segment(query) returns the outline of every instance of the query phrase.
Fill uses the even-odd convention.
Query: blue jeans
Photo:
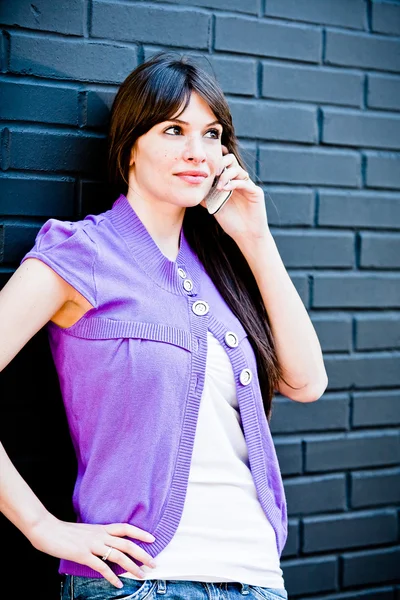
[[[104,578],[94,578],[71,575],[63,575],[61,585],[61,600],[246,600],[287,600],[288,596],[284,588],[279,589],[257,586],[239,582],[219,582],[215,583],[207,582],[179,580],[158,580],[154,579],[142,580],[137,580],[125,577],[121,578],[124,584],[124,588],[118,589]]]

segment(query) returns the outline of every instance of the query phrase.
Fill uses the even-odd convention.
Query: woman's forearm
[[[291,385],[302,388],[297,391],[282,383],[278,390],[284,395],[298,401],[309,401],[314,400],[321,396],[327,385],[327,375],[325,370],[321,348],[317,335],[304,305],[286,270],[271,233],[269,231],[264,238],[257,240],[251,240],[247,239],[238,244],[250,267],[256,280],[268,314],[275,343],[278,360],[283,369],[284,377]]]
[[[26,482],[19,473],[8,456],[2,444],[0,442],[0,511],[29,539],[34,527],[44,519],[49,517],[50,514],[34,493]]]

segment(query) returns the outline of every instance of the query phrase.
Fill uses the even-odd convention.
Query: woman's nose
[[[185,147],[184,154],[184,160],[193,160],[197,162],[201,162],[206,160],[206,154],[204,146],[202,140],[195,137],[188,137]]]

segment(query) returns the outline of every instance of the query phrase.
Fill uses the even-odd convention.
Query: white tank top
[[[172,579],[214,582],[235,581],[266,587],[285,588],[276,545],[275,533],[259,502],[249,465],[247,447],[243,432],[237,399],[233,370],[227,352],[209,330],[205,383],[200,405],[187,491],[182,517],[172,540],[155,558],[157,567],[153,569],[145,565],[141,567],[146,574],[145,579]],[[130,573],[120,575],[139,579]]]

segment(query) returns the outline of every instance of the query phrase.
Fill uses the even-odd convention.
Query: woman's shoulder
[[[97,288],[95,276],[95,266],[98,254],[98,241],[101,237],[100,233],[101,225],[104,219],[103,215],[89,215],[84,218],[76,221],[53,218],[47,219],[37,232],[33,246],[21,259],[20,264],[29,258],[39,259],[50,267],[59,275],[83,295],[95,307],[97,303]]]

